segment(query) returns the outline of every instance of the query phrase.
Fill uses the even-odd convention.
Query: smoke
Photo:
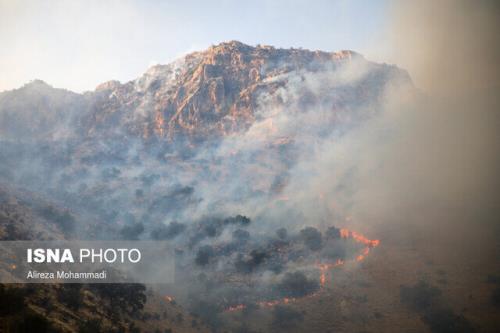
[[[365,229],[383,224],[392,225],[416,225],[455,226],[482,226],[494,223],[498,216],[496,209],[499,179],[497,172],[499,165],[498,149],[500,116],[499,112],[499,51],[497,35],[500,9],[495,2],[449,1],[397,2],[391,6],[391,21],[383,40],[378,41],[380,48],[392,50],[384,57],[408,70],[419,93],[400,85],[385,90],[383,110],[379,116],[374,117],[338,140],[325,140],[313,158],[295,168],[295,172],[318,175],[303,182],[292,174],[292,192],[307,189],[329,194],[330,204],[339,206]]]
[[[417,218],[409,219],[422,224],[426,219],[430,223],[464,223],[471,226],[483,226],[494,221],[498,216],[494,209],[498,191],[499,178],[497,174],[499,163],[498,153],[500,114],[498,93],[500,86],[499,64],[500,50],[496,34],[499,24],[500,6],[494,2],[452,1],[399,2],[394,5],[393,20],[391,27],[395,56],[399,63],[408,68],[417,85],[426,96],[426,100],[412,111],[398,115],[397,122],[401,135],[396,137],[382,156],[385,171],[379,179],[383,180],[389,190],[383,192],[391,202],[399,204],[401,209]],[[384,188],[380,182],[375,181],[372,188]]]
[[[371,63],[354,53],[344,60],[285,70],[287,63],[269,66],[281,73],[267,80],[258,98],[255,120],[249,128],[197,146],[181,142],[165,144],[152,140],[144,143],[122,128],[79,142],[70,142],[59,151],[52,146],[35,161],[28,152],[22,170],[6,167],[23,185],[53,193],[66,205],[79,208],[90,221],[93,213],[110,225],[110,232],[121,230],[121,237],[168,239],[177,246],[181,273],[185,273],[175,287],[183,297],[202,313],[211,311],[219,311],[239,303],[273,301],[274,296],[299,297],[315,293],[320,270],[314,264],[323,260],[330,264],[359,254],[359,243],[352,246],[340,239],[341,231],[331,226],[351,228],[388,242],[382,235],[387,228],[410,231],[416,226],[441,230],[452,226],[455,232],[475,226],[493,225],[497,216],[498,184],[499,100],[498,49],[494,43],[499,10],[494,4],[442,1],[426,2],[393,4],[389,33],[381,43],[394,48],[387,58],[409,72],[388,65]],[[154,114],[153,101],[147,100],[138,107],[140,115]],[[16,159],[17,146],[9,150],[6,144],[1,152],[7,157]],[[25,177],[25,169],[36,175],[48,175],[41,180]],[[150,85],[147,77],[136,82],[142,90]],[[60,162],[59,157],[70,155],[69,161]]]
[[[409,70],[418,86],[426,91],[442,97],[450,97],[459,98],[462,93],[467,97],[475,96],[475,102],[490,95],[498,89],[499,79],[498,59],[499,51],[497,35],[499,24],[498,20],[500,13],[499,5],[494,1],[453,1],[448,0],[437,3],[430,1],[423,1],[415,4],[409,1],[392,3],[390,12],[392,20],[389,26],[389,35],[392,46],[392,58],[398,61],[399,65]]]

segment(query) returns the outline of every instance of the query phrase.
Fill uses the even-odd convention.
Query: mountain
[[[394,88],[408,87],[414,90],[407,72],[391,65],[373,63],[353,51],[328,52],[297,49],[283,49],[259,45],[255,47],[232,41],[213,46],[204,51],[191,53],[169,64],[153,66],[137,79],[126,83],[111,81],[101,84],[93,91],[80,94],[52,87],[42,81],[36,80],[20,88],[0,93],[0,181],[39,192],[80,212],[88,220],[105,220],[111,223],[125,221],[150,221],[191,218],[216,211],[224,215],[243,213],[235,208],[254,200],[259,210],[285,193],[289,184],[295,179],[291,172],[313,157],[315,151],[329,147],[344,135],[382,113],[386,105],[386,92]]]
[[[0,289],[0,294],[16,299],[23,306],[16,312],[8,312],[4,322],[15,326],[19,321],[18,313],[26,311],[38,323],[42,314],[64,332],[97,331],[96,320],[112,332],[135,332],[137,327],[149,332],[158,329],[185,332],[205,330],[205,323],[214,331],[235,331],[236,323],[224,318],[230,308],[242,309],[239,305],[274,303],[275,298],[313,296],[327,276],[326,267],[335,267],[340,260],[367,256],[369,249],[341,238],[340,227],[346,222],[353,204],[352,194],[357,191],[358,162],[367,163],[357,145],[359,130],[375,124],[372,138],[386,140],[388,132],[376,120],[383,118],[387,103],[387,93],[397,89],[415,90],[406,71],[390,65],[375,63],[352,51],[329,52],[247,45],[232,41],[189,54],[169,64],[153,66],[135,80],[124,83],[110,81],[82,94],[54,88],[37,79],[18,89],[0,93],[0,238],[5,239],[83,239],[88,240],[167,239],[176,250],[176,283],[162,290],[116,285],[100,289],[92,286],[77,288],[54,286],[33,289],[36,293],[19,295],[16,289]],[[134,302],[146,298],[144,310]],[[50,304],[57,310],[44,312],[45,304]],[[134,309],[132,315],[118,305]],[[247,319],[254,319],[249,305]],[[353,234],[373,245],[373,241]]]
[[[34,80],[22,87],[14,90],[0,93],[0,137],[7,139],[21,139],[25,140],[42,139],[62,139],[67,138],[69,134],[64,129],[68,126],[74,126],[77,115],[83,112],[86,104],[84,96],[62,89],[55,89],[43,81],[39,80]]]
[[[194,142],[242,131],[249,128],[259,116],[258,112],[264,99],[274,105],[286,105],[292,101],[284,100],[283,92],[291,88],[298,94],[294,97],[304,110],[317,104],[334,112],[349,108],[353,109],[361,103],[373,103],[381,94],[387,82],[411,82],[408,73],[394,66],[369,62],[353,51],[327,52],[298,49],[282,49],[260,45],[253,47],[233,40],[211,47],[204,51],[191,53],[169,64],[153,66],[137,79],[123,84],[116,81],[109,81],[98,86],[96,90],[82,95],[59,89],[52,88],[43,82],[36,80],[19,89],[2,93],[0,97],[1,137],[11,138],[28,134],[42,136],[48,139],[69,136],[63,133],[77,133],[89,137],[107,137],[126,134],[146,140],[150,139],[171,140],[186,138]],[[355,83],[348,81],[349,77],[340,77],[333,80],[325,75],[350,64],[355,64],[356,70],[361,69],[367,73],[343,73],[354,77]],[[319,92],[309,85],[313,79],[321,86]]]
[[[259,45],[255,47],[232,41],[189,54],[169,64],[153,66],[137,79],[126,83],[111,81],[101,84],[93,91],[80,94],[52,87],[42,81],[36,80],[18,89],[0,93],[0,181],[35,192],[68,208],[88,223],[103,221],[119,229],[123,223],[142,222],[147,233],[155,222],[174,220],[195,220],[205,215],[268,214],[267,205],[278,203],[282,214],[294,219],[303,214],[298,207],[304,200],[295,198],[299,181],[308,184],[316,172],[313,161],[346,135],[383,112],[386,105],[386,92],[394,88],[408,87],[414,90],[407,72],[391,65],[373,63],[353,51],[328,52],[297,49],[283,49]],[[338,189],[346,193],[352,190],[352,169],[343,177],[338,176]],[[331,214],[330,210],[318,207],[307,214]],[[96,237],[85,228],[81,227],[78,232],[87,231],[86,237]],[[117,237],[108,231],[104,237]]]

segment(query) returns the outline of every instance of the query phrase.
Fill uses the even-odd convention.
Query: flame
[[[329,275],[329,271],[334,268],[340,266],[344,264],[344,260],[339,259],[334,263],[320,263],[316,264],[316,265],[320,271],[320,286],[323,287],[325,286],[326,282],[327,275]]]
[[[246,306],[242,304],[240,304],[238,305],[232,306],[226,309],[226,312],[231,312],[241,310],[245,308]]]
[[[320,286],[319,291],[301,298],[286,298],[270,301],[263,301],[256,303],[262,307],[272,307],[281,304],[288,304],[304,298],[310,298],[318,295],[325,290],[325,286],[327,281],[327,277],[331,276],[331,271],[333,268],[341,266],[345,264],[344,260],[339,259],[333,263],[317,263],[316,265],[320,272],[319,282]],[[380,244],[380,240],[372,240],[367,238],[363,235],[354,231],[351,231],[345,228],[340,228],[340,235],[343,240],[344,239],[352,238],[355,242],[360,243],[366,246],[358,256],[354,260],[355,262],[359,262],[365,259],[370,252],[370,250]],[[227,312],[232,312],[241,310],[247,307],[243,304],[239,304],[230,307],[225,310]]]
[[[349,237],[349,233],[350,233],[348,229],[343,228],[339,230],[341,231],[340,232],[341,238],[347,238]]]
[[[360,234],[356,232],[352,231],[351,234],[351,236],[356,242],[364,244],[369,247],[374,247],[378,245],[379,244],[379,240],[371,240]]]
[[[165,301],[170,302],[170,303],[174,301],[175,299],[173,296],[165,295],[164,298]]]

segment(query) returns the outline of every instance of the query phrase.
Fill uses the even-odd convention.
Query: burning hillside
[[[1,70],[0,85],[0,332],[101,333],[429,332],[434,333],[500,332],[500,204],[500,154],[499,35],[500,1],[441,0],[401,1],[225,1],[220,5],[205,1],[0,1]]]
[[[372,248],[378,246],[380,242],[379,240],[370,240],[359,234],[345,229],[340,229],[340,235],[341,239],[346,240],[352,238],[355,242],[364,244],[366,246],[361,250],[361,254],[356,255],[352,258],[339,258],[334,261],[330,258],[316,262],[315,266],[319,273],[319,277],[316,285],[308,281],[303,274],[299,272],[291,273],[287,273],[281,282],[279,289],[285,290],[288,296],[271,300],[264,300],[256,302],[259,306],[270,307],[282,304],[288,304],[299,300],[305,297],[313,297],[318,295],[326,287],[327,283],[330,283],[332,278],[332,270],[337,267],[344,265],[345,262],[350,260],[361,261],[368,255]],[[245,303],[229,306],[225,311],[236,311],[244,309],[246,307]],[[332,237],[331,232],[336,233],[338,229],[333,227],[326,232]],[[277,250],[282,255],[284,251],[282,248]]]
[[[253,47],[237,42],[228,42],[185,56],[170,64],[154,66],[138,79],[127,83],[109,82],[81,96],[61,90],[53,91],[48,85],[37,82],[3,94],[0,100],[0,116],[7,120],[16,118],[15,128],[0,133],[1,179],[14,187],[27,189],[45,197],[52,204],[33,208],[65,238],[147,240],[166,240],[176,248],[176,284],[159,288],[166,302],[180,304],[216,328],[223,312],[296,303],[323,295],[331,283],[335,268],[350,262],[363,261],[379,243],[351,229],[347,218],[356,206],[351,196],[358,191],[359,163],[345,158],[349,156],[362,157],[351,142],[358,132],[379,117],[386,107],[387,90],[401,89],[413,96],[414,91],[407,73],[394,66],[374,63],[349,50],[334,53],[297,49],[280,49],[264,46]],[[74,99],[78,101],[68,112],[64,122],[44,127],[48,119],[58,116],[40,100],[64,106]],[[26,125],[36,136],[26,137]],[[38,125],[25,123],[30,118],[36,119]],[[33,96],[28,109],[27,96]],[[43,127],[33,132],[30,126]]]
[[[196,313],[200,302],[206,303],[215,313],[219,312],[243,310],[249,305],[267,307],[295,302],[301,299],[319,296],[331,283],[333,269],[347,262],[362,261],[374,247],[379,246],[379,240],[371,240],[356,232],[329,226],[323,231],[311,226],[292,232],[282,227],[272,234],[254,231],[251,219],[241,215],[227,218],[203,218],[199,222],[188,226],[173,222],[161,231],[157,230],[151,234],[162,235],[176,245],[177,281],[169,292],[169,300],[173,297]]]

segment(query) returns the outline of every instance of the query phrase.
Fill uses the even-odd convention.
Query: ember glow
[[[343,265],[346,261],[339,259],[334,263],[327,264],[325,263],[317,264],[317,266],[320,271],[320,284],[323,288],[325,286],[327,277],[331,276],[331,274],[330,270],[336,267]]]
[[[360,261],[364,260],[369,253],[371,248],[378,246],[380,242],[379,240],[371,240],[360,234],[354,231],[350,231],[346,229],[341,229],[341,237],[343,238],[347,238],[351,237],[353,239],[358,243],[360,243],[366,245],[361,254],[360,254],[356,257],[356,261]]]

